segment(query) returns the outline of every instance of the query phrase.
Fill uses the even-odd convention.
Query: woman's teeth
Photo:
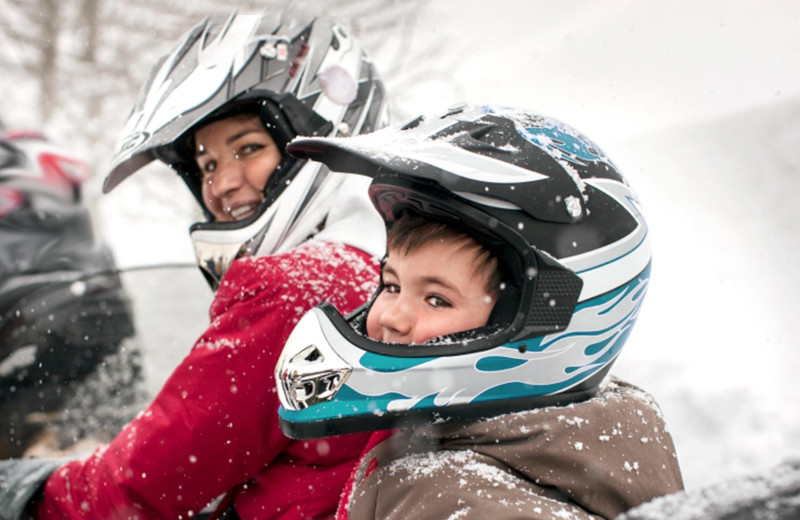
[[[255,206],[251,205],[245,205],[230,210],[229,214],[235,221],[245,216],[254,210]]]

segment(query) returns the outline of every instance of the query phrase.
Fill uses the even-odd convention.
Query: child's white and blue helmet
[[[528,112],[496,107],[461,107],[438,118],[419,118],[409,124],[351,138],[298,138],[288,146],[291,154],[325,163],[332,170],[372,176],[369,196],[389,227],[406,210],[444,222],[477,238],[497,256],[506,282],[487,326],[414,345],[384,344],[366,338],[364,319],[371,302],[345,318],[326,303],[305,314],[289,339],[276,368],[282,429],[289,436],[303,438],[396,427],[447,419],[469,419],[587,399],[594,394],[620,352],[635,323],[648,285],[651,259],[649,233],[634,192],[606,155],[586,137],[558,121]]]

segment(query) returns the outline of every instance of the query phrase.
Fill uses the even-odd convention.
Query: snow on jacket
[[[563,407],[552,407],[504,415],[467,424],[437,424],[413,430],[405,429],[390,435],[384,432],[374,434],[340,504],[337,518],[358,520],[379,518],[386,520],[415,518],[436,519],[610,519],[637,505],[684,488],[673,444],[658,406],[649,395],[632,385],[613,379],[604,384],[593,399]]]
[[[345,313],[363,303],[377,287],[377,261],[352,247],[314,241],[280,255],[239,260],[228,270],[210,308],[211,324],[182,363],[174,371],[151,405],[122,431],[108,446],[99,449],[86,460],[72,462],[51,474],[37,508],[38,518],[92,518],[113,519],[188,518],[222,493],[229,492],[240,518],[321,518],[333,516],[339,496],[368,438],[367,433],[309,441],[293,441],[280,433],[273,371],[285,340],[300,317],[319,302],[328,301]]]

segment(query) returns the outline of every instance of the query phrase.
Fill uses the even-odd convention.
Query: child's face
[[[464,242],[447,240],[430,242],[406,255],[389,249],[383,272],[383,289],[374,302],[367,316],[367,332],[370,338],[379,341],[406,344],[417,344],[438,336],[472,329],[486,325],[496,299],[487,293],[488,274],[475,268],[476,248],[462,248]]]
[[[218,222],[241,220],[253,214],[264,198],[263,191],[268,179],[281,160],[281,152],[257,115],[235,116],[211,123],[197,131],[195,135],[196,159],[202,178],[202,193],[204,204]]]

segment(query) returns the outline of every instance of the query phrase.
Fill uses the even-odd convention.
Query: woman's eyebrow
[[[245,129],[231,136],[225,140],[225,144],[229,145],[233,143],[240,138],[245,136],[250,133],[260,133],[260,129]],[[207,153],[207,150],[202,146],[195,154],[195,159],[196,159]]]
[[[225,142],[226,146],[231,144],[242,137],[250,133],[260,133],[260,129],[252,128],[248,128],[250,129],[245,129],[229,137]]]

